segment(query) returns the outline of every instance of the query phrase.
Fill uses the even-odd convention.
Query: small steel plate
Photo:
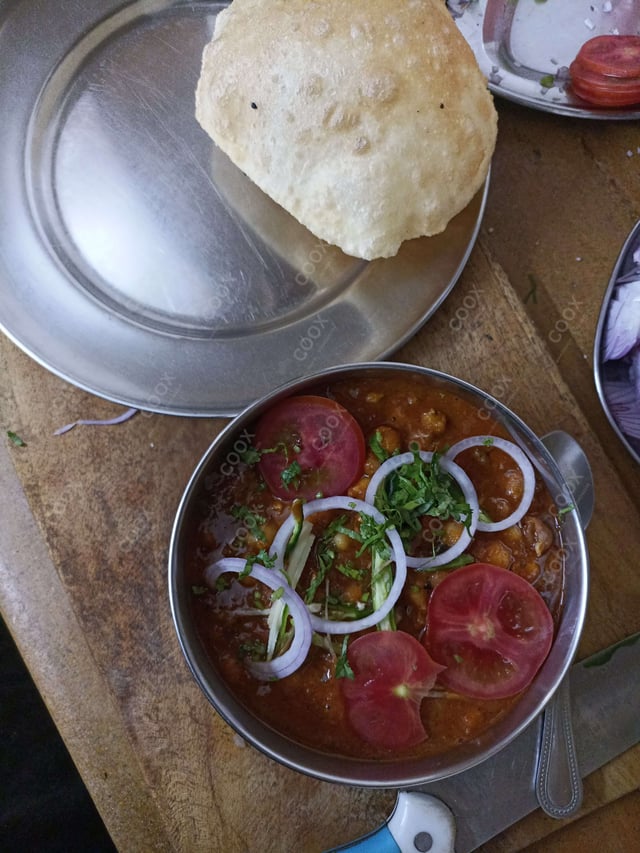
[[[0,185],[0,328],[32,357],[64,379],[108,399],[147,410],[196,416],[233,415],[276,385],[335,364],[383,358],[404,343],[438,307],[455,283],[475,242],[486,199],[487,184],[440,236],[406,242],[395,258],[366,264],[320,241],[257,189],[211,142],[194,119],[194,95],[203,49],[211,37],[216,15],[226,3],[92,0],[54,4],[45,0],[0,1]]]
[[[596,388],[602,406],[612,427],[636,462],[640,463],[640,382],[635,375],[640,367],[640,356],[633,352],[622,358],[605,360],[607,325],[612,299],[619,295],[618,291],[631,281],[640,281],[640,220],[626,239],[615,265],[602,304],[594,341],[594,372]]]
[[[600,108],[591,106],[571,93],[568,87],[568,67],[584,43],[595,36],[614,33],[640,34],[640,4],[635,0],[514,0],[447,0],[447,4],[459,28],[472,49],[493,93],[513,101],[542,111],[581,118],[609,120],[628,120],[640,118],[640,105],[629,108]]]

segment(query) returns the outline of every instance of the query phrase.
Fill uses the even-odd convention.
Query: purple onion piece
[[[55,430],[54,435],[61,435],[80,425],[101,426],[108,426],[120,424],[132,418],[139,410],[136,408],[130,408],[120,415],[110,419],[83,419],[75,421]]]
[[[625,357],[640,341],[640,280],[619,285],[610,303],[607,315],[604,338],[604,361],[615,360]]]

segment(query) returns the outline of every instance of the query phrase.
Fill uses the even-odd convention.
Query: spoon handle
[[[542,737],[539,762],[536,777],[536,795],[540,806],[550,816],[556,818],[565,818],[575,813],[581,807],[583,791],[581,776],[579,770],[572,727],[569,687],[569,680],[565,678],[546,708],[543,717]]]

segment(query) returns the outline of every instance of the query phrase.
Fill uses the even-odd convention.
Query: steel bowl
[[[489,758],[510,743],[540,714],[559,686],[574,658],[585,618],[588,587],[588,557],[580,511],[567,512],[563,519],[563,546],[565,554],[565,597],[556,636],[549,655],[530,686],[507,715],[476,739],[439,755],[414,759],[372,761],[327,754],[300,744],[272,729],[239,702],[223,680],[203,646],[195,629],[191,612],[191,590],[185,572],[186,547],[194,519],[215,488],[229,463],[235,459],[256,419],[276,402],[295,393],[307,393],[321,383],[363,376],[367,377],[414,374],[423,377],[486,411],[507,430],[513,440],[525,451],[559,507],[572,505],[575,495],[558,462],[540,439],[512,412],[498,400],[466,382],[435,370],[406,364],[377,362],[348,365],[331,368],[284,385],[248,407],[219,434],[198,464],[186,488],[178,508],[171,537],[169,560],[169,594],[174,624],[186,660],[199,686],[222,718],[241,736],[266,755],[288,767],[319,779],[364,787],[401,788],[434,782],[464,771]]]

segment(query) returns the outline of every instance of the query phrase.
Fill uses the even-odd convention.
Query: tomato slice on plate
[[[528,686],[544,661],[552,644],[554,628],[552,616],[539,593],[526,581],[515,573],[490,564],[476,563],[453,571],[433,590],[428,607],[425,646],[434,659],[447,667],[439,676],[439,682],[449,689],[472,698],[487,699],[505,698],[516,694]]]
[[[427,737],[420,715],[420,707],[422,700],[432,688],[443,667],[432,660],[423,646],[413,636],[401,631],[375,631],[358,637],[348,648],[347,658],[354,674],[354,679],[343,678],[341,684],[349,720],[353,728],[362,739],[373,745],[389,749],[400,749],[418,744]]]
[[[361,428],[351,414],[337,402],[324,397],[307,395],[288,398],[274,405],[259,421],[256,429],[255,446],[261,453],[259,469],[271,492],[277,497],[287,500],[298,498],[308,500],[320,495],[326,497],[345,494],[348,489],[362,473],[365,459],[365,441]]]
[[[582,45],[576,57],[585,69],[597,74],[622,78],[635,78],[640,77],[640,35],[601,35],[593,38]]]
[[[597,106],[610,107],[631,106],[640,102],[640,77],[615,77],[596,73],[586,67],[582,61],[575,59],[569,67],[572,88],[575,93],[584,100]]]

